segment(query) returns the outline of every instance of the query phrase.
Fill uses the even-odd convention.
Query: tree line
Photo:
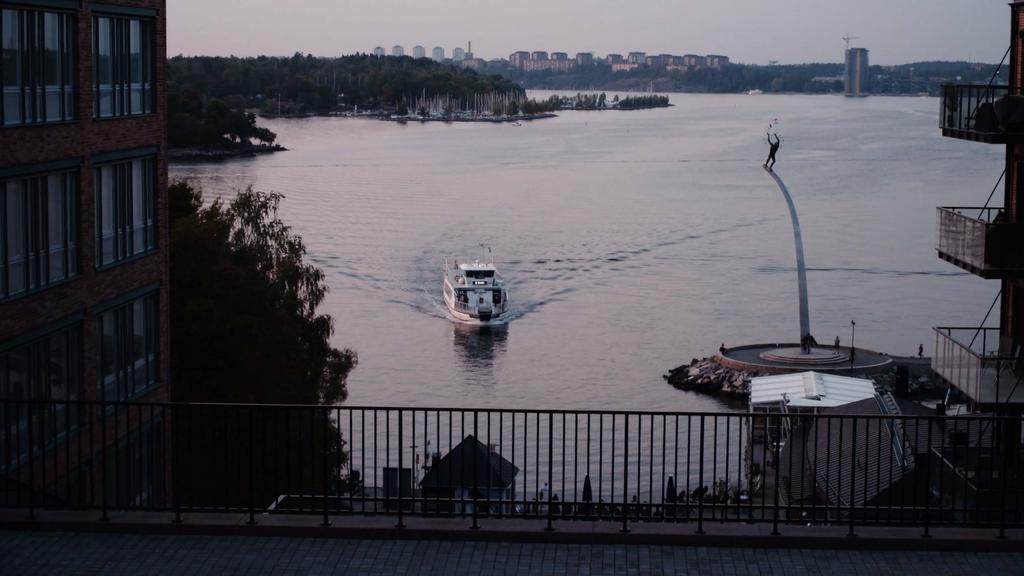
[[[260,109],[266,113],[299,114],[323,114],[341,109],[358,107],[364,109],[395,109],[404,102],[409,106],[414,99],[441,95],[466,99],[490,92],[523,92],[522,88],[510,80],[496,75],[482,75],[473,71],[423,58],[399,57],[380,57],[362,54],[331,58],[296,53],[290,57],[245,57],[175,56],[168,61],[168,83],[170,93],[190,90],[223,102],[231,109]]]
[[[490,63],[484,72],[499,73],[529,89],[572,90],[581,88],[614,91],[649,90],[673,92],[739,93],[754,90],[769,92],[829,93],[843,92],[844,63],[812,63],[792,65],[762,65],[729,64],[721,69],[704,68],[691,71],[669,70],[650,67],[641,67],[631,71],[613,72],[609,66],[600,63],[593,66],[581,67],[565,73],[549,71],[525,72]],[[946,81],[968,83],[987,82],[995,71],[996,65],[965,62],[928,61],[892,66],[871,65],[869,69],[870,91],[879,94],[937,94],[940,85]]]

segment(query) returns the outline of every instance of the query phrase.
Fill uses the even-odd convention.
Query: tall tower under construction
[[[869,91],[869,71],[868,50],[865,48],[847,48],[845,56],[845,74],[844,79],[846,96],[855,97],[867,96]]]

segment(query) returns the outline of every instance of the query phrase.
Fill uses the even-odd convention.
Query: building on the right
[[[853,97],[867,96],[870,86],[868,50],[865,48],[847,48],[845,58],[845,95]]]
[[[1024,27],[1024,1],[1011,2],[1011,29],[1008,72],[1009,85],[981,84],[947,84],[943,86],[940,108],[940,125],[943,136],[983,143],[1005,146],[1005,163],[1001,174],[993,173],[990,182],[979,183],[977,195],[985,204],[976,206],[946,206],[937,208],[936,249],[940,258],[978,277],[1000,281],[1001,288],[992,304],[991,313],[999,303],[999,323],[994,327],[985,315],[976,326],[934,328],[935,348],[931,367],[947,384],[964,395],[974,411],[1019,414],[1024,411],[1024,265],[1024,125],[1018,120],[1024,112],[1024,69],[1024,43],[1020,40]],[[1002,184],[1002,199],[995,193]]]

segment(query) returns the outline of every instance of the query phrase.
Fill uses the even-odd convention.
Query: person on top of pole
[[[776,161],[776,154],[780,146],[780,139],[777,133],[774,135],[776,141],[772,142],[772,133],[766,133],[770,147],[769,155],[764,165],[771,171]]]

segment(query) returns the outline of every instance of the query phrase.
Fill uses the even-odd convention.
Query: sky
[[[487,59],[503,57],[516,50],[580,52],[591,51],[600,56],[613,52],[725,54],[733,61],[752,64],[822,62],[839,62],[843,60],[844,34],[860,37],[851,44],[869,48],[871,64],[896,64],[927,60],[965,60],[994,63],[1000,60],[1009,43],[1009,8],[1004,0],[388,0],[167,0],[169,55],[289,55],[298,52],[329,56],[371,51],[376,46],[404,45],[407,55],[417,43],[425,47],[444,46],[446,55],[472,41],[475,55]]]

